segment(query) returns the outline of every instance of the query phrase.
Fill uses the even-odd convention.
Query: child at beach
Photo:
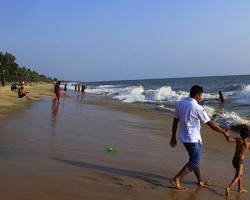
[[[250,135],[250,131],[249,128],[245,127],[242,127],[240,131],[240,137],[236,138],[233,138],[228,135],[229,136],[226,136],[228,142],[235,143],[236,145],[235,153],[232,162],[233,166],[235,169],[236,170],[234,179],[231,182],[225,190],[225,195],[228,196],[229,196],[230,189],[237,183],[238,183],[238,192],[243,193],[241,192],[246,192],[248,191],[244,189],[242,184],[243,178],[243,164],[246,152],[249,150],[250,150],[250,142],[247,141],[247,137]]]

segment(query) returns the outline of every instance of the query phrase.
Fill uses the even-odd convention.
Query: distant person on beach
[[[222,93],[222,91],[219,91],[219,101],[222,103],[226,102],[225,101],[225,99]]]
[[[64,86],[64,91],[66,94],[67,88],[67,83],[65,83]]]
[[[75,86],[75,91],[77,91],[77,84],[73,85]]]
[[[60,95],[61,97],[60,88],[60,82],[58,81],[55,85],[54,92],[55,92],[58,103],[60,102]]]
[[[86,86],[84,85],[81,86],[81,91],[82,95],[81,93],[81,98],[85,97],[86,96],[85,93]]]
[[[78,84],[78,90],[77,90],[79,94],[80,92],[80,84]]]
[[[30,93],[24,90],[24,86],[22,84],[18,89],[18,98],[22,98],[25,97],[30,100],[33,99],[27,94]]]
[[[233,143],[237,144],[236,145],[235,153],[232,162],[232,164],[235,169],[235,174],[234,178],[226,188],[225,191],[225,195],[228,196],[229,196],[230,189],[237,183],[238,183],[238,191],[239,193],[246,192],[248,191],[243,188],[243,165],[245,157],[246,152],[250,150],[250,142],[247,141],[247,139],[250,135],[250,131],[249,128],[245,127],[242,127],[240,133],[240,137],[235,138],[228,136],[227,137],[227,141]]]
[[[170,184],[175,188],[181,190],[186,189],[181,186],[181,181],[184,177],[192,172],[194,172],[197,178],[199,186],[204,186],[209,184],[209,181],[204,181],[201,176],[199,164],[201,156],[202,146],[202,140],[200,132],[200,127],[201,129],[200,123],[207,124],[211,128],[216,131],[223,134],[224,136],[228,135],[226,131],[218,126],[215,122],[210,119],[207,114],[203,107],[199,105],[199,101],[201,100],[203,92],[203,88],[197,85],[196,85],[191,88],[190,93],[190,97],[184,99],[178,102],[177,101],[175,112],[174,119],[172,127],[172,135],[170,145],[174,148],[177,144],[176,134],[179,123],[179,135],[180,139],[189,155],[189,160],[173,179],[170,180]]]

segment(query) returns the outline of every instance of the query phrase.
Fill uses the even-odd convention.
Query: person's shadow
[[[182,192],[173,188],[172,186],[165,184],[161,183],[164,182],[168,182],[171,178],[160,175],[152,173],[147,172],[137,171],[127,169],[123,169],[111,167],[95,164],[79,161],[70,160],[64,159],[57,157],[49,157],[49,159],[61,162],[65,164],[88,169],[101,171],[106,172],[113,174],[130,177],[142,180],[155,186],[171,189],[170,192],[171,199],[179,200],[179,199],[183,200]],[[217,196],[223,197],[225,196],[221,193],[217,192],[214,188],[208,187],[201,187],[197,186],[195,190],[188,195],[187,200],[195,200],[200,192],[203,190],[207,190]],[[197,184],[191,181],[185,181],[184,183],[188,185],[194,185]]]
[[[54,160],[65,163],[65,164],[72,165],[78,167],[85,168],[93,170],[97,170],[106,172],[118,175],[126,176],[142,180],[156,186],[160,186],[165,188],[169,188],[169,186],[163,184],[158,180],[156,179],[160,179],[165,181],[170,180],[168,177],[166,177],[159,175],[151,173],[146,172],[136,171],[111,167],[100,165],[94,164],[78,161],[68,160],[56,157],[49,157],[49,159]]]

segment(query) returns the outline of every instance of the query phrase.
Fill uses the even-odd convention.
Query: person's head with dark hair
[[[249,137],[250,133],[250,131],[248,127],[247,126],[243,126],[240,131],[240,135],[242,139],[247,139],[245,138]]]
[[[194,87],[193,85],[190,91],[190,97],[194,99],[199,102],[202,96],[203,90],[203,88],[202,87],[198,85],[194,85]]]

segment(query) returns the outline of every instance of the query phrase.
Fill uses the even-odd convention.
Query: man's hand
[[[228,129],[224,129],[225,133],[224,131],[224,134],[227,139],[230,135],[228,131]]]
[[[171,137],[170,144],[171,147],[174,148],[176,148],[174,147],[178,144],[177,143],[176,137]]]
[[[176,135],[176,133],[178,125],[179,119],[178,120],[175,116],[174,118],[172,128],[172,135],[170,143],[170,146],[174,148],[177,144]]]

